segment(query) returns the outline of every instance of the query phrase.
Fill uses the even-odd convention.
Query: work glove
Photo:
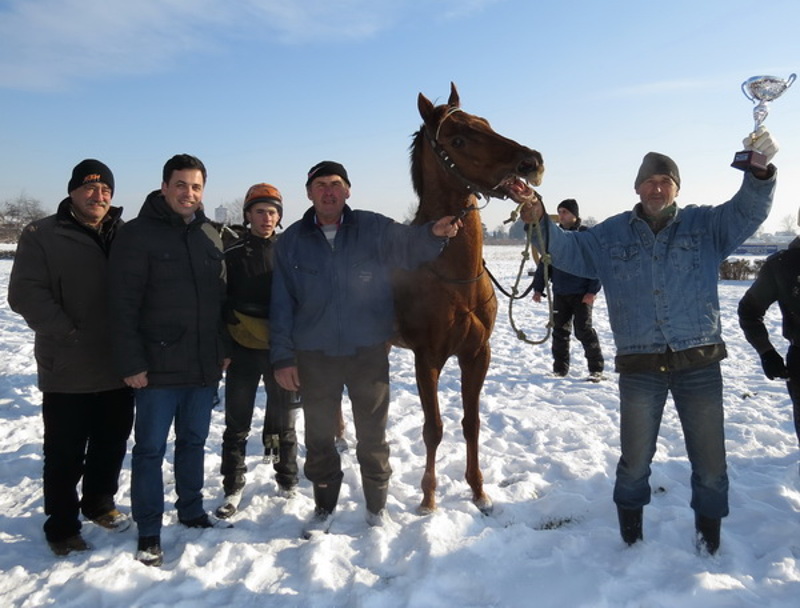
[[[744,149],[759,152],[766,157],[766,163],[769,164],[779,149],[777,142],[772,137],[768,130],[762,124],[757,130],[752,133],[743,140]]]
[[[783,359],[774,349],[772,349],[760,355],[762,367],[766,377],[771,380],[777,378],[788,378],[788,371]]]

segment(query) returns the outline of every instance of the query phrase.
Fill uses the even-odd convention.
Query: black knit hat
[[[307,188],[315,178],[320,177],[334,175],[340,176],[347,184],[349,188],[351,185],[345,167],[339,163],[332,161],[321,161],[315,165],[309,170],[306,183]]]
[[[579,207],[577,201],[574,199],[566,199],[561,202],[557,205],[557,210],[563,208],[568,211],[577,218],[580,218],[579,211]]]
[[[111,190],[113,196],[114,186],[114,177],[112,172],[106,164],[94,159],[85,159],[74,167],[71,178],[68,184],[68,193],[88,183],[105,183]]]
[[[635,181],[635,190],[646,180],[655,175],[668,175],[674,182],[680,189],[680,176],[678,168],[675,162],[669,156],[654,152],[649,152],[644,157]]]

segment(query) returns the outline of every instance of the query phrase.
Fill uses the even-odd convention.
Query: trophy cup
[[[753,110],[753,114],[755,125],[751,138],[755,138],[755,133],[763,123],[768,114],[768,103],[778,98],[789,88],[796,78],[796,74],[793,73],[785,80],[769,75],[751,77],[742,83],[741,88],[744,95],[753,102],[757,103]],[[766,169],[766,158],[764,154],[751,150],[744,150],[736,153],[731,166],[741,170],[756,169]]]

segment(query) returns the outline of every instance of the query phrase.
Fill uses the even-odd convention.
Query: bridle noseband
[[[497,190],[489,190],[467,179],[458,169],[455,163],[439,142],[440,131],[445,121],[452,115],[457,112],[462,112],[461,108],[456,106],[448,109],[438,124],[434,135],[432,135],[426,125],[424,132],[426,138],[435,153],[443,168],[461,182],[468,191],[472,193],[478,198],[484,197],[488,203],[491,197],[503,199],[508,197],[503,194],[499,194]]]

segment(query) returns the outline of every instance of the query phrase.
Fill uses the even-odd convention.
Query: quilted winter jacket
[[[39,389],[44,392],[79,393],[100,392],[124,387],[122,379],[111,363],[110,323],[107,296],[108,249],[120,224],[121,208],[111,207],[99,233],[80,224],[71,214],[71,200],[67,198],[60,203],[57,213],[32,223],[25,228],[19,240],[9,282],[8,299],[10,308],[20,314],[35,333],[34,353],[37,365]]]
[[[137,218],[130,221],[119,231],[110,260],[110,297],[112,313],[116,322],[113,341],[115,360],[120,377],[128,377],[147,370],[149,387],[211,386],[221,379],[221,364],[228,353],[226,332],[223,325],[222,310],[226,295],[224,259],[221,240],[202,212],[198,211],[194,220],[188,224],[177,214],[172,211],[159,191],[154,191],[147,197]]]
[[[430,223],[419,226],[402,225],[387,217],[368,211],[352,210],[346,205],[332,249],[320,227],[316,226],[313,206],[281,235],[276,245],[271,308],[271,358],[277,369],[294,364],[295,350],[319,351],[330,356],[345,356],[354,354],[358,348],[372,346],[387,341],[393,333],[394,310],[390,277],[393,268],[412,269],[440,254],[447,240],[433,235]]]
[[[690,205],[679,209],[666,226],[656,234],[634,209],[611,217],[583,232],[564,232],[546,218],[545,223],[553,265],[564,271],[581,276],[599,278],[605,291],[610,323],[618,355],[665,352],[669,348],[674,351],[722,343],[717,285],[719,264],[759,227],[769,214],[775,186],[774,167],[773,175],[763,181],[745,172],[740,190],[727,202],[714,207]]]

